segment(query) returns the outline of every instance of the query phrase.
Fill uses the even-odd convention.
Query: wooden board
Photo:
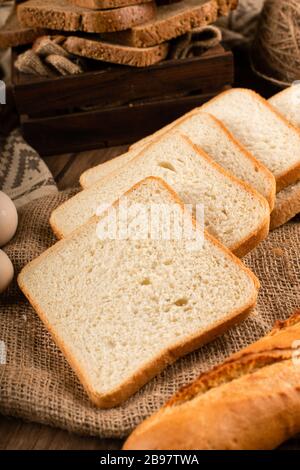
[[[53,111],[72,109],[84,106],[111,106],[125,104],[136,101],[189,93],[203,94],[217,90],[233,82],[233,63],[232,52],[224,50],[220,45],[197,57],[180,60],[167,60],[156,65],[141,69],[124,66],[110,65],[89,60],[91,71],[75,76],[55,77],[48,79],[20,73],[13,67],[13,75],[12,80],[17,108],[20,114],[25,114],[29,116],[42,115],[47,116]],[[13,53],[13,62],[19,50],[15,49]]]
[[[141,69],[124,66],[110,65],[95,61],[88,61],[89,71],[79,75],[46,78],[20,73],[12,66],[12,87],[24,137],[41,155],[49,155],[64,152],[75,152],[90,149],[131,143],[149,134],[211,98],[233,82],[234,76],[233,57],[231,52],[219,45],[196,57],[179,60],[167,60],[156,65]],[[16,57],[24,48],[13,49],[13,64]]]

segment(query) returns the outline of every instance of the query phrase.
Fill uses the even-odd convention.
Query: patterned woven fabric
[[[261,280],[261,287],[257,307],[248,319],[208,345],[179,360],[150,382],[121,406],[113,409],[103,410],[96,409],[90,402],[77,378],[56,346],[40,320],[14,282],[6,293],[0,297],[0,361],[2,357],[0,368],[0,413],[17,416],[84,434],[106,437],[122,437],[128,434],[137,424],[156,410],[181,386],[193,380],[203,371],[222,361],[232,353],[255,341],[268,332],[277,319],[286,319],[300,304],[299,280],[300,276],[300,229],[299,222],[292,222],[272,232],[268,238],[246,257],[245,262]],[[74,193],[73,191],[48,196],[29,203],[19,211],[19,229],[14,239],[5,249],[14,264],[17,273],[28,262],[54,243],[55,239],[48,222],[51,211]]]
[[[53,178],[48,168],[44,162],[39,156],[24,140],[18,130],[14,130],[7,138],[4,142],[2,148],[2,152],[0,149],[0,189],[10,196],[14,201],[17,208],[26,203],[32,200],[53,192],[57,192],[57,188]]]

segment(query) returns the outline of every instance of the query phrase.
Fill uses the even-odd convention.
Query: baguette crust
[[[202,108],[204,111],[212,103],[220,99],[224,96],[238,90],[251,96],[258,100],[265,106],[281,121],[294,133],[296,133],[300,140],[300,129],[291,124],[285,117],[281,114],[266,100],[253,90],[240,88],[226,90],[203,105]],[[299,161],[293,165],[287,170],[280,175],[276,176],[276,191],[277,193],[291,184],[296,182],[300,180],[300,154],[299,156]],[[209,109],[207,112],[209,113]]]
[[[300,181],[293,185],[292,185],[278,193],[275,208],[271,214],[270,229],[272,230],[277,228],[281,226],[297,215],[300,211]]]
[[[237,258],[226,248],[205,231],[205,237],[227,255],[230,260],[240,267],[251,279],[253,283],[253,295],[243,308],[235,310],[222,321],[218,322],[211,328],[204,331],[200,331],[186,341],[174,344],[172,348],[167,349],[144,365],[143,369],[134,374],[130,379],[126,381],[119,387],[107,394],[101,394],[91,387],[88,376],[76,359],[68,350],[68,345],[64,343],[60,337],[59,332],[54,329],[48,319],[45,313],[39,306],[28,290],[24,281],[26,271],[38,264],[51,253],[58,251],[62,245],[68,244],[70,239],[90,225],[98,223],[98,217],[94,216],[88,223],[83,226],[78,228],[73,234],[65,239],[58,242],[47,250],[37,258],[24,267],[18,277],[18,282],[19,286],[51,334],[56,344],[61,350],[76,374],[79,378],[92,402],[97,406],[103,408],[110,408],[118,405],[127,399],[167,366],[172,363],[178,358],[198,348],[224,332],[231,326],[240,321],[248,315],[252,307],[256,304],[257,292],[260,286],[259,282],[255,275]],[[152,180],[159,181],[162,186],[168,190],[173,200],[177,204],[184,210],[183,204],[177,195],[162,179],[155,177],[149,177],[133,186],[125,195],[126,196],[140,185],[147,180]],[[197,222],[192,218],[195,227]],[[114,205],[118,204],[117,200]]]
[[[93,10],[86,8],[82,8],[72,5],[66,0],[29,0],[18,6],[18,18],[22,25],[29,27],[38,27],[66,31],[80,31],[94,33],[99,33],[123,30],[152,19],[155,15],[156,8],[154,2],[149,2],[144,4],[127,6],[122,8],[106,10]]]
[[[262,450],[274,449],[287,439],[300,431],[300,370],[299,359],[293,363],[293,342],[300,339],[300,315],[299,311],[290,320],[277,324],[269,335],[233,356],[223,363],[210,371],[201,375],[198,380],[180,391],[159,411],[139,426],[131,435],[124,445],[124,449],[162,449],[171,450],[175,449]]]

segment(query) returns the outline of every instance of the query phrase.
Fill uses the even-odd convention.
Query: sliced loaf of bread
[[[51,226],[59,238],[66,237],[95,214],[101,204],[110,204],[117,199],[139,181],[149,176],[161,177],[177,192],[185,204],[204,205],[205,225],[208,231],[237,255],[243,256],[268,235],[270,212],[267,200],[250,187],[233,176],[217,164],[203,151],[199,149],[186,137],[176,132],[165,135],[151,144],[126,165],[121,171],[117,171],[90,188],[82,191],[57,208],[52,214],[50,220]]]
[[[276,186],[275,178],[269,170],[259,162],[246,150],[242,147],[225,127],[214,117],[201,111],[201,109],[196,109],[176,121],[171,125],[165,127],[152,136],[151,141],[153,141],[158,135],[162,135],[175,128],[203,150],[216,162],[224,168],[243,181],[249,184],[267,199],[271,210],[274,206]],[[130,160],[130,158],[134,158],[145,145],[145,142],[143,145],[134,147],[131,151],[110,162],[98,166],[89,170],[82,174],[80,181],[81,185],[85,188],[89,187],[102,177],[108,174],[109,170],[114,171],[120,168]]]
[[[277,192],[293,183],[297,182],[300,178],[300,131],[293,126],[266,101],[262,97],[251,90],[241,89],[231,89],[221,94],[202,106],[202,110],[212,114],[224,123],[224,124],[243,145],[275,175],[277,186]]]
[[[93,218],[70,237],[57,243],[24,268],[18,278],[19,285],[35,309],[80,380],[89,396],[96,406],[106,408],[120,404],[168,365],[181,356],[209,341],[246,315],[256,301],[259,284],[254,275],[233,255],[206,233],[201,248],[192,251],[187,239],[153,239],[149,232],[139,240],[137,231],[135,238],[113,239],[99,239],[97,226],[109,215],[103,214],[102,219]],[[129,191],[125,196],[128,210],[137,204],[147,207],[150,203],[160,205],[174,205],[183,213],[182,203],[165,183],[155,178],[148,178]],[[116,219],[119,214],[119,205],[115,203]]]
[[[21,24],[28,27],[37,27],[65,31],[80,31],[92,33],[100,33],[124,30],[154,18],[156,9],[154,2],[150,2],[138,5],[133,5],[120,8],[116,8],[105,10],[93,10],[73,5],[67,0],[29,0],[18,6],[18,17]]]

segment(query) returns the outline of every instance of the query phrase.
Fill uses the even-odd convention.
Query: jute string
[[[275,84],[285,87],[289,85],[300,78],[300,4],[299,0],[266,0],[261,16],[256,38],[252,52],[252,61],[253,67],[258,74]]]

